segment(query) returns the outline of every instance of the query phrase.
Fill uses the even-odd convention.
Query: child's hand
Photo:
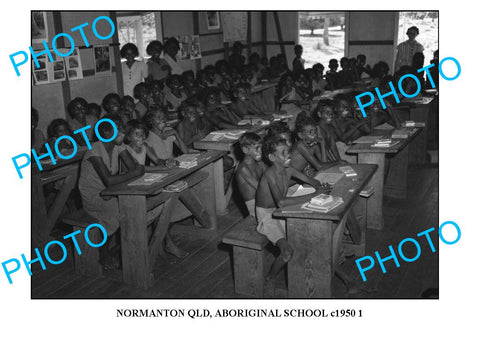
[[[329,194],[331,192],[332,188],[328,183],[321,183],[320,187],[317,187],[316,190],[316,194]]]
[[[170,169],[175,167],[179,164],[178,163],[175,159],[171,158],[165,161],[165,165]]]
[[[207,133],[203,130],[199,130],[198,134],[202,140],[204,137],[206,137]]]
[[[317,170],[311,167],[309,167],[306,171],[306,175],[309,177],[315,177],[317,171],[315,171]],[[319,187],[321,184],[316,179],[315,181],[318,182]]]
[[[133,174],[136,176],[140,176],[144,174],[145,172],[145,168],[144,166],[137,163],[135,166],[134,171],[133,169]]]

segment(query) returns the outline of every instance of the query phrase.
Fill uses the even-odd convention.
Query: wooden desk
[[[57,164],[42,164],[43,170],[40,171],[36,164],[32,162],[31,173],[31,202],[32,206],[31,211],[32,215],[31,219],[32,231],[32,245],[41,246],[50,240],[50,234],[64,207],[72,190],[76,187],[79,175],[80,162],[87,149],[85,148],[79,149],[73,158],[66,160],[60,159],[56,160]],[[43,186],[49,183],[55,182],[63,179],[62,185],[54,200],[53,204],[47,210],[46,202],[43,191]]]
[[[215,189],[215,197],[217,214],[224,215],[228,213],[227,207],[232,193],[232,185],[229,185],[229,189],[225,190],[223,173],[224,173],[223,166],[223,159],[219,159],[213,164],[214,170],[214,174],[216,186]],[[223,138],[217,141],[209,141],[204,139],[194,142],[194,148],[200,150],[211,150],[227,152],[232,156],[236,163],[238,163],[237,150],[235,150],[235,146],[237,145],[238,139]],[[266,129],[269,126],[258,126],[248,131],[258,133]],[[241,125],[238,129],[242,129]]]
[[[256,95],[260,96],[268,111],[275,111],[276,109],[275,92],[279,82],[279,79],[272,79],[267,82],[263,82],[256,85],[252,87],[251,91],[252,95]]]
[[[346,152],[352,154],[357,154],[357,164],[374,164],[378,165],[378,170],[372,178],[369,185],[374,188],[374,192],[368,201],[368,208],[367,224],[369,228],[376,229],[383,229],[383,204],[384,186],[386,195],[397,198],[406,198],[407,192],[407,183],[409,148],[409,143],[421,132],[421,128],[415,128],[415,132],[406,139],[395,139],[392,141],[399,141],[399,143],[388,148],[371,147],[371,144],[355,144],[349,147]],[[384,136],[390,137],[393,130],[374,130],[371,135]],[[386,156],[389,155],[389,161],[388,176],[385,175],[386,167]],[[406,129],[414,130],[409,128]]]
[[[412,145],[412,151],[410,155],[409,162],[415,164],[426,164],[427,142],[433,132],[433,127],[431,123],[432,118],[438,115],[435,111],[435,103],[438,107],[438,97],[428,96],[418,96],[413,98],[406,98],[401,102],[410,106],[409,116],[409,120],[412,120],[416,122],[421,122],[425,123],[425,127],[421,132]]]
[[[196,220],[214,230],[217,228],[217,220],[214,196],[218,189],[215,179],[215,165],[217,161],[221,161],[226,152],[209,151],[202,154],[198,159],[198,166],[188,169],[172,169],[165,172],[169,175],[157,183],[147,186],[128,186],[127,182],[107,188],[101,194],[105,196],[117,196],[119,201],[123,277],[124,282],[146,289],[153,284],[152,270],[156,260],[162,248],[162,242],[167,231],[175,206],[181,201],[192,213]],[[189,184],[189,188],[179,193],[164,192],[163,188],[178,180],[184,180]],[[149,237],[147,226],[159,216],[160,216],[149,242]],[[204,197],[201,202],[197,196]]]
[[[293,212],[302,210],[300,204],[276,210],[272,216],[286,219],[286,228],[287,238],[294,251],[294,255],[288,263],[288,298],[329,298],[332,294],[332,282],[338,257],[344,229],[346,223],[340,223],[346,214],[355,202],[361,190],[365,187],[376,171],[377,166],[368,164],[352,164],[352,168],[359,174],[353,177],[344,177],[335,184],[331,193],[334,196],[341,196],[345,202],[328,213],[310,212],[301,213]],[[338,165],[327,170],[329,172],[336,172],[340,173]]]

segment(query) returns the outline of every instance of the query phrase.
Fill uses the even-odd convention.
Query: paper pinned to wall
[[[65,61],[63,57],[59,57],[53,50],[49,50],[53,60],[52,62],[47,55],[41,55],[37,57],[39,66],[38,68],[32,58],[32,66],[33,76],[35,81],[35,85],[47,84],[66,80],[65,65]],[[66,49],[59,49],[59,53],[65,53]]]
[[[224,42],[244,41],[247,40],[247,29],[248,21],[247,12],[221,12],[223,32]]]

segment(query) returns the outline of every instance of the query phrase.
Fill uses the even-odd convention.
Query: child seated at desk
[[[80,97],[77,97],[68,104],[67,109],[70,119],[68,119],[68,125],[72,131],[74,131],[83,128],[89,124],[92,128],[85,130],[87,137],[90,142],[93,141],[94,127],[97,121],[92,116],[87,116],[87,112],[88,104],[86,100]],[[86,145],[84,137],[80,133],[73,136],[76,142],[82,146]]]
[[[275,278],[282,268],[293,256],[293,250],[286,238],[285,221],[273,218],[272,213],[278,208],[282,208],[291,205],[305,202],[317,195],[321,193],[328,193],[330,188],[322,185],[319,181],[308,177],[294,168],[290,166],[290,151],[284,139],[278,136],[272,135],[265,140],[262,146],[262,156],[272,164],[264,173],[260,180],[256,194],[256,213],[258,224],[257,228],[258,232],[266,236],[274,245],[278,246],[280,250],[280,254],[275,260],[268,274],[265,279],[265,297],[273,297],[275,288]],[[290,181],[292,177],[297,179],[312,186],[317,190],[313,194],[295,197],[286,197]]]
[[[334,106],[332,100],[322,100],[318,103],[317,107],[313,113],[313,118],[317,121],[318,127],[318,135],[320,139],[325,145],[325,153],[326,161],[331,162],[340,161],[341,159],[338,150],[336,146],[336,136],[335,132],[337,128],[334,113]]]
[[[343,146],[350,143],[361,136],[371,132],[370,123],[369,119],[358,120],[353,118],[353,112],[352,99],[344,94],[339,94],[335,96],[334,101],[336,117],[335,132],[339,140],[337,143],[337,147],[339,150],[340,155],[343,155],[339,147],[339,143],[343,143]],[[343,147],[343,153],[347,147]]]
[[[84,209],[88,214],[97,219],[107,232],[107,242],[100,249],[100,260],[106,270],[120,268],[119,253],[111,248],[113,238],[111,236],[119,229],[119,221],[120,215],[117,197],[102,197],[100,194],[103,190],[110,186],[128,181],[143,174],[145,170],[143,166],[135,162],[127,150],[121,147],[124,139],[124,131],[121,119],[118,115],[107,115],[104,117],[110,119],[116,124],[117,130],[117,134],[114,140],[107,142],[98,141],[92,144],[92,148],[86,152],[82,160],[78,187],[80,192]],[[114,130],[111,124],[101,124],[99,127],[99,132],[106,140],[114,136]],[[127,173],[119,174],[119,161],[120,157],[128,169]]]
[[[104,110],[104,115],[109,114],[120,114],[122,110],[122,106],[121,103],[122,101],[120,97],[117,93],[108,93],[102,100],[102,106]]]
[[[182,78],[183,90],[188,98],[190,98],[196,95],[199,91],[199,89],[195,81],[195,75],[193,71],[189,70],[182,73]]]
[[[233,94],[234,100],[230,107],[230,108],[234,113],[243,118],[251,118],[261,116],[265,116],[265,118],[270,118],[271,116],[268,111],[260,97],[251,95],[251,88],[250,84],[246,83],[240,83],[234,88]]]
[[[225,106],[220,104],[220,96],[218,88],[211,88],[204,92],[204,101],[206,108],[206,112],[205,116],[215,129],[219,130],[224,129],[238,129],[238,123],[241,119],[239,116],[230,110]],[[246,125],[242,127],[247,129],[251,127],[251,126]]]
[[[151,166],[147,166],[146,170],[164,169],[167,165],[167,159],[160,159],[149,145],[145,143],[146,139],[149,135],[148,127],[141,121],[135,119],[128,122],[126,128],[125,148],[137,163],[145,166],[147,158],[155,165]]]
[[[285,111],[289,114],[294,115],[290,122],[291,127],[293,127],[296,116],[302,111],[301,104],[302,97],[297,93],[294,82],[293,75],[290,73],[285,73],[281,78],[279,85],[280,89],[280,97],[279,101],[280,105],[280,110]]]
[[[178,112],[179,108],[183,101],[185,101],[187,97],[185,93],[181,89],[182,84],[181,83],[181,77],[178,75],[173,75],[166,79],[166,84],[169,90],[165,91],[165,106],[169,112]]]
[[[134,98],[139,101],[136,104],[135,110],[138,112],[138,119],[143,119],[143,118],[148,111],[149,110],[150,102],[149,104],[150,98],[150,90],[147,84],[142,82],[143,83],[139,83],[134,87],[133,92]]]
[[[134,99],[130,96],[124,96],[121,100],[121,115],[120,113],[123,122],[127,122],[138,117],[138,113],[135,108],[135,104]]]
[[[307,101],[312,99],[313,93],[311,87],[311,83],[309,78],[306,72],[304,71],[300,71],[302,72],[297,73],[295,85],[296,90],[303,101]]]
[[[176,162],[173,158],[173,148],[174,144],[179,148],[182,153],[187,153],[188,149],[175,129],[166,130],[166,117],[165,113],[160,107],[152,106],[149,112],[144,116],[144,121],[149,131],[148,137],[146,138],[145,143],[152,148],[156,156],[160,159],[165,160],[165,164],[169,167],[175,166]]]
[[[292,142],[291,131],[288,126],[285,122],[278,121],[276,122],[271,123],[267,130],[266,137],[264,138],[268,138],[273,135],[273,136],[277,136],[284,139],[285,140],[288,147],[292,147]]]
[[[238,166],[235,176],[238,188],[249,213],[251,216],[255,217],[255,197],[260,179],[266,167],[262,161],[261,146],[261,137],[254,133],[249,133],[247,132],[240,137],[239,142],[240,147],[244,155],[243,159]]]
[[[164,106],[165,102],[164,85],[163,81],[157,80],[153,80],[149,85],[150,90],[149,105],[156,105],[162,107]]]
[[[328,83],[329,90],[334,90],[340,88],[339,79],[337,71],[338,67],[338,63],[337,59],[330,59],[328,65],[329,69],[326,73],[325,77]]]
[[[35,150],[38,153],[40,149],[41,149],[45,142],[45,138],[44,135],[41,130],[37,129],[38,124],[39,120],[39,115],[38,111],[34,108],[32,106],[31,111],[31,148]]]
[[[48,138],[42,148],[41,147],[42,152],[47,152],[45,144],[47,144],[54,153],[54,149],[55,145],[57,139],[63,136],[69,136],[73,137],[70,127],[66,120],[62,119],[54,119],[49,123],[47,130],[47,134]],[[62,139],[58,144],[58,148],[63,155],[67,155],[71,154],[71,151],[64,152],[61,150],[68,150],[73,149],[73,145],[70,140],[66,139]]]
[[[197,108],[194,102],[186,100],[181,106],[181,119],[180,123],[176,127],[178,133],[180,137],[188,148],[193,148],[193,143],[205,137],[208,133],[205,128],[204,124],[199,124],[200,117],[199,117],[197,112]]]
[[[295,131],[298,138],[292,149],[291,156],[291,166],[310,177],[314,177],[318,171],[331,166],[333,164],[323,164],[327,162],[325,143],[319,139],[317,123],[310,117],[299,117],[295,125]]]
[[[312,87],[313,97],[319,96],[319,95],[325,91],[328,86],[328,82],[327,81],[324,77],[324,67],[321,63],[317,63],[312,66],[313,71],[312,78]]]
[[[98,121],[100,118],[102,111],[102,110],[101,106],[95,103],[89,103],[87,106],[87,116],[89,116],[94,120]]]
[[[364,72],[367,76],[370,76],[372,71],[372,69],[370,65],[366,65],[366,57],[364,54],[360,54],[358,55],[357,56],[357,63],[356,67],[357,69],[357,73],[360,79],[362,79],[362,76]]]

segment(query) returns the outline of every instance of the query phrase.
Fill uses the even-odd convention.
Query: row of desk
[[[338,228],[339,223],[350,208],[358,204],[358,194],[367,185],[374,187],[374,193],[362,206],[364,220],[360,223],[365,228],[383,229],[383,194],[389,194],[402,198],[406,197],[407,173],[409,153],[414,140],[423,132],[419,129],[408,138],[389,148],[374,148],[369,145],[359,144],[350,146],[346,152],[357,155],[357,165],[351,165],[358,174],[355,179],[344,178],[333,187],[332,195],[343,197],[344,203],[329,214],[313,213],[298,214],[284,212],[299,210],[294,207],[276,211],[274,216],[287,219],[287,235],[295,250],[295,255],[288,267],[289,297],[329,297],[331,293],[331,283],[343,231]],[[198,221],[207,228],[216,230],[217,214],[225,213],[229,198],[225,194],[222,157],[231,152],[236,144],[235,140],[197,141],[194,148],[207,151],[200,155],[197,166],[189,169],[176,169],[167,171],[167,176],[157,183],[149,186],[130,186],[125,183],[106,189],[101,195],[118,197],[120,208],[123,276],[124,282],[146,289],[152,285],[152,269],[161,247],[161,241],[172,216],[175,205],[181,201]],[[76,185],[78,179],[79,165],[83,152],[79,152],[73,159],[44,167],[44,171],[32,168],[32,234],[37,242],[46,242],[53,227],[59,216],[70,193]],[[51,208],[47,211],[42,186],[62,178],[63,184]],[[189,189],[178,193],[168,193],[162,189],[181,178],[189,184]],[[151,238],[146,225],[156,220],[156,227]],[[388,176],[385,176],[387,157],[390,162]],[[202,200],[198,197],[215,197],[211,200]],[[385,131],[374,131],[385,136]],[[256,127],[256,132],[264,127]],[[329,172],[339,170],[329,168]]]

